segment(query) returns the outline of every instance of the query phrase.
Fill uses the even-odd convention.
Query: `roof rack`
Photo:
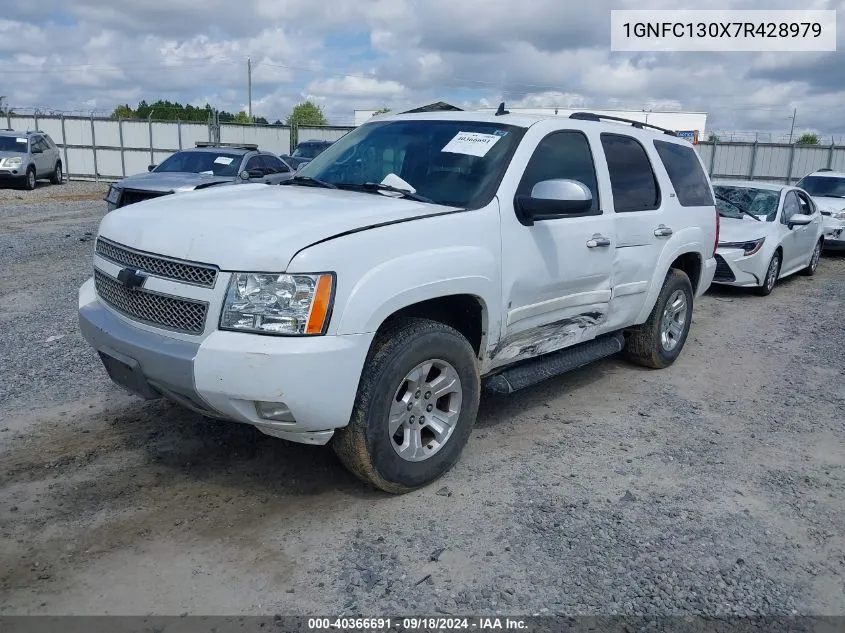
[[[224,147],[237,149],[254,150],[258,150],[258,144],[236,143],[210,142],[206,141],[199,141],[194,145],[198,148],[213,147]]]
[[[601,115],[589,112],[577,112],[569,115],[569,119],[586,120],[599,122],[603,120],[608,120],[628,123],[638,129],[651,128],[662,132],[667,135],[678,136],[676,132],[671,130],[654,125],[630,119],[606,115]]]
[[[834,171],[830,168],[821,168],[816,171],[818,172],[827,172]]]

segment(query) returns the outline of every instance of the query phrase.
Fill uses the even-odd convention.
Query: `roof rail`
[[[199,141],[194,145],[198,148],[211,147],[224,147],[237,149],[258,150],[258,144],[236,143],[210,142],[211,141]]]
[[[827,172],[834,171],[830,168],[821,168],[816,171],[818,172]]]
[[[586,120],[599,122],[603,120],[608,120],[628,123],[638,129],[651,128],[662,132],[667,135],[678,136],[676,132],[671,130],[654,125],[630,119],[606,115],[602,115],[589,112],[575,112],[568,117],[571,119]]]

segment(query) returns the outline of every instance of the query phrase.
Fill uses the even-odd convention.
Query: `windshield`
[[[325,148],[325,146],[317,144],[299,144],[293,152],[292,156],[300,158],[313,158],[320,154]]]
[[[24,137],[6,136],[0,136],[0,151],[6,151],[27,153],[27,139]]]
[[[723,186],[716,185],[713,190],[716,195],[716,204],[719,214],[726,217],[741,219],[743,215],[741,209],[769,222],[773,222],[776,218],[780,194],[777,190],[760,189],[747,187]]]
[[[418,194],[437,204],[465,208],[476,208],[485,204],[493,194],[500,178],[524,132],[522,128],[492,123],[443,120],[394,120],[367,123],[350,132],[321,153],[299,171],[299,175],[339,186],[366,183],[379,183],[392,174],[391,182],[403,181],[415,189]]]
[[[174,154],[159,165],[153,171],[157,173],[162,172],[177,172],[204,173],[217,176],[232,177],[236,176],[242,159],[241,155],[232,153],[201,151],[182,151]]]
[[[799,181],[796,186],[803,189],[812,196],[817,197],[830,197],[845,198],[845,178],[836,177],[814,176],[807,176]]]

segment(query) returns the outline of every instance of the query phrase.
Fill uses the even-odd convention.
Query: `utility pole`
[[[793,114],[791,125],[791,127],[789,137],[789,144],[793,143],[792,142],[793,135],[794,131],[795,120],[797,115],[797,108],[795,108]]]
[[[251,76],[252,72],[251,63],[251,59],[249,56],[247,61],[248,71],[248,115],[250,122],[253,122],[252,117],[252,83]]]

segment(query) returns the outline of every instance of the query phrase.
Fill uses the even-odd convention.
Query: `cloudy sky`
[[[165,98],[237,111],[247,104],[246,58],[253,60],[253,112],[269,119],[285,118],[294,104],[307,98],[320,102],[333,123],[351,123],[354,109],[404,105],[441,97],[463,105],[495,105],[503,97],[510,105],[689,109],[709,112],[708,129],[788,132],[793,108],[799,110],[795,128],[845,136],[845,0],[723,0],[696,0],[689,8],[840,9],[837,53],[610,53],[610,8],[678,8],[672,1],[462,0],[264,0],[40,0],[36,3],[6,2],[0,17],[0,92],[13,107],[73,111],[110,111],[118,103]]]

